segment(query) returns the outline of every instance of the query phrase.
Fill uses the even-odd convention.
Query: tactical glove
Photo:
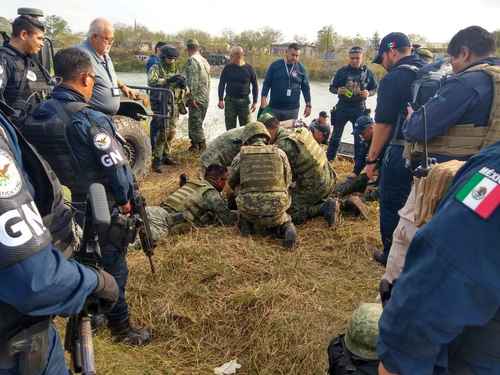
[[[97,286],[92,295],[99,299],[100,303],[100,307],[104,313],[110,311],[118,300],[119,296],[119,289],[116,281],[112,275],[105,271],[101,269],[97,269],[93,271],[97,272],[98,280]]]

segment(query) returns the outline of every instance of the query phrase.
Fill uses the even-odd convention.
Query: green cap
[[[366,360],[376,360],[377,358],[376,346],[379,332],[378,327],[378,323],[383,310],[381,304],[375,303],[362,303],[353,313],[345,337],[345,343],[346,347],[349,351],[357,356]]]
[[[186,46],[189,47],[199,47],[199,43],[197,39],[190,39],[186,42]]]

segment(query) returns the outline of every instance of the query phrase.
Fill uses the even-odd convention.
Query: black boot
[[[179,165],[179,162],[172,158],[168,156],[164,156],[162,161],[164,165],[171,165],[171,166],[175,165]]]
[[[385,255],[383,251],[375,250],[373,254],[373,259],[380,264],[385,267],[387,265],[387,261],[388,257]]]
[[[339,202],[338,199],[330,198],[328,198],[322,205],[320,209],[320,211],[323,216],[327,222],[329,226],[336,226],[339,220],[340,208]]]
[[[244,219],[240,218],[239,221],[238,225],[240,232],[242,236],[246,237],[254,233],[252,224],[248,221]]]
[[[192,142],[191,141],[191,145],[188,150],[188,151],[193,152],[195,153],[199,151],[199,145]]]
[[[109,322],[108,326],[114,339],[118,342],[133,346],[140,346],[147,345],[151,340],[151,333],[149,329],[145,328],[138,328],[131,326],[129,320],[127,319],[120,322]]]
[[[157,159],[153,159],[152,166],[152,170],[157,173],[162,173],[161,166],[161,160]]]
[[[297,234],[295,226],[292,222],[287,222],[289,223],[284,224],[281,228],[284,237],[283,242],[283,246],[288,249],[292,249],[295,246],[297,238]]]
[[[199,151],[200,153],[206,150],[206,141],[203,141],[198,144]]]

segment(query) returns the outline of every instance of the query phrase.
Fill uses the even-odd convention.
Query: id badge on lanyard
[[[114,88],[111,88],[111,92],[113,97],[119,97],[121,94],[120,89],[116,87],[112,87]]]
[[[288,88],[286,91],[286,96],[289,97],[290,97],[292,93],[291,84],[291,75],[294,73],[295,65],[294,63],[292,67],[289,71],[286,61],[283,59],[288,78],[289,84]]]

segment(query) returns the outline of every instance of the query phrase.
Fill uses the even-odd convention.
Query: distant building
[[[333,51],[328,51],[330,52],[325,52],[321,54],[320,58],[323,60],[328,61],[332,61],[336,60],[336,53]]]
[[[299,44],[301,51],[302,56],[312,57],[316,57],[319,56],[319,51],[317,47],[313,44]],[[271,45],[271,54],[276,55],[280,55],[285,54],[291,42],[290,43],[286,43],[274,44]]]
[[[445,52],[447,51],[448,43],[434,43],[430,42],[428,43],[424,43],[423,46],[429,49],[434,52]]]

